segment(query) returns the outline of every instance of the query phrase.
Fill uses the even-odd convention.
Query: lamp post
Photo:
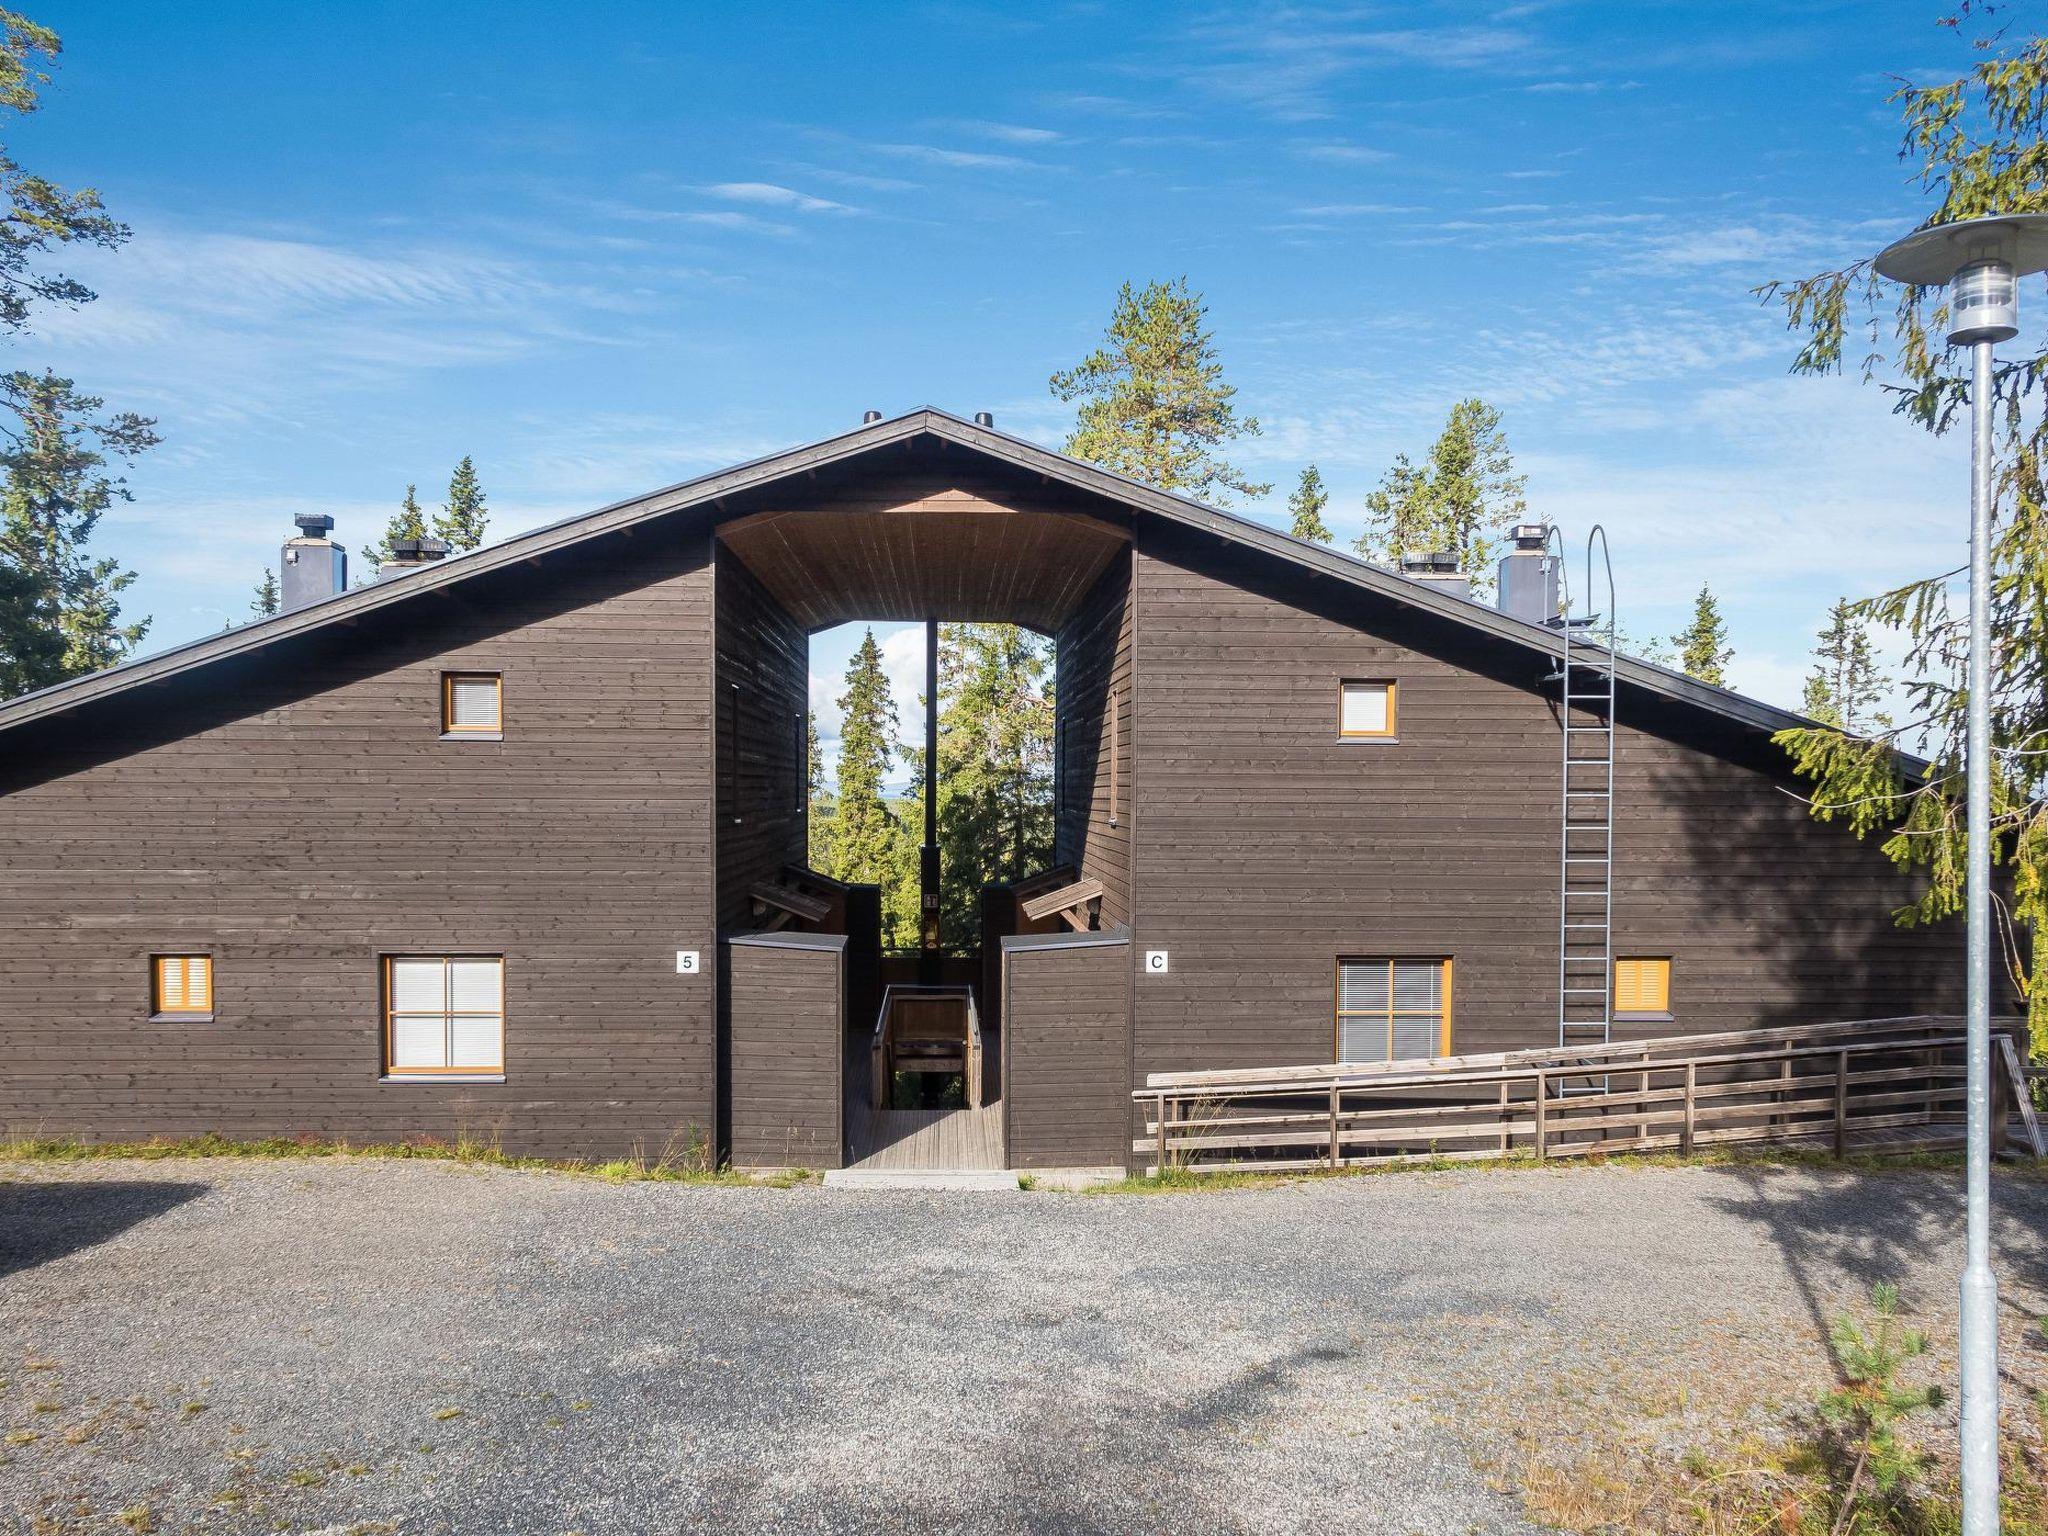
[[[1925,229],[1891,245],[1875,259],[1879,275],[1908,285],[1950,287],[1949,345],[1972,348],[1972,468],[1966,740],[1966,949],[1967,991],[1966,1260],[1961,1282],[1960,1367],[1960,1430],[1964,1536],[1997,1536],[1999,1503],[1996,1286],[1989,1255],[1991,1095],[1990,1016],[1990,684],[1992,637],[1989,632],[1990,556],[1993,493],[1991,459],[1993,347],[2018,333],[2017,279],[2048,268],[2048,214],[1987,216]]]

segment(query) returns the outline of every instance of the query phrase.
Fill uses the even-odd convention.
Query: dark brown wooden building
[[[929,409],[661,491],[0,706],[0,1123],[10,1133],[109,1139],[157,1135],[492,1136],[517,1151],[576,1157],[705,1142],[745,1164],[837,1165],[901,1142],[1018,1168],[1126,1163],[1133,1086],[1145,1073],[1557,1044],[1562,796],[1558,631]],[[1618,662],[1612,817],[1612,1033],[1659,1034],[1953,1009],[1961,1003],[1956,936],[1892,926],[1903,887],[1878,848],[1808,818],[1769,735],[1796,717],[1645,664]],[[805,872],[807,635],[848,619],[1016,621],[1057,638],[1057,870],[1022,889],[988,893],[985,954],[947,972],[973,1033],[957,1047],[904,1028],[886,1049],[926,1053],[977,1086],[964,1120],[877,1103],[896,1062],[874,1040],[884,987],[910,997],[916,970],[877,953],[874,893]],[[328,546],[298,541],[323,573]]]

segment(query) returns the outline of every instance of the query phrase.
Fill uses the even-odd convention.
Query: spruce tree
[[[1725,687],[1725,667],[1735,654],[1728,643],[1727,629],[1716,600],[1704,583],[1695,600],[1693,617],[1687,627],[1671,637],[1680,669],[1698,681]]]
[[[433,535],[447,541],[452,552],[459,554],[476,549],[484,542],[488,521],[485,495],[481,487],[471,458],[465,455],[452,473],[446,502],[434,520]]]
[[[1259,497],[1272,487],[1252,482],[1217,452],[1241,437],[1260,435],[1258,420],[1238,415],[1209,331],[1205,330],[1206,306],[1183,277],[1171,282],[1150,282],[1141,290],[1122,284],[1102,344],[1074,368],[1052,375],[1049,387],[1060,400],[1083,402],[1064,451],[1161,489],[1226,503],[1230,493]]]
[[[1290,533],[1297,539],[1323,543],[1330,543],[1333,537],[1322,515],[1330,499],[1316,464],[1310,464],[1302,470],[1297,487],[1290,495],[1288,504],[1291,517]]]
[[[364,549],[362,556],[365,568],[358,576],[358,586],[374,581],[381,566],[392,558],[394,546],[400,541],[423,539],[429,536],[425,515],[417,500],[415,484],[408,484],[400,509],[392,515],[378,541]]]
[[[276,571],[266,567],[261,582],[255,587],[250,609],[253,616],[260,618],[271,616],[278,612],[280,604],[280,592]]]
[[[1516,472],[1498,410],[1479,399],[1469,398],[1455,404],[1424,465],[1419,469],[1399,455],[1377,489],[1367,499],[1367,528],[1355,545],[1361,555],[1392,568],[1409,552],[1450,552],[1479,595],[1491,592],[1500,532],[1526,517],[1525,477]]]
[[[1043,640],[1017,625],[984,623],[941,626],[938,830],[944,878],[940,932],[947,947],[973,947],[979,943],[979,894],[983,884],[1012,881],[1047,867],[1052,855],[1053,701],[1047,683],[1049,649]]]
[[[895,760],[899,719],[873,631],[867,630],[845,673],[846,690],[837,701],[843,714],[833,811],[820,865],[824,872],[846,881],[881,884],[885,889],[886,942],[899,945],[915,943],[914,913],[906,935],[901,897],[907,829],[885,799],[885,780]],[[898,897],[893,903],[887,898],[893,889]]]
[[[1860,607],[1843,598],[1832,606],[1827,623],[1817,635],[1813,669],[1804,683],[1803,711],[1811,718],[1846,732],[1861,733],[1890,723],[1876,708],[1891,682],[1877,667],[1865,619]]]
[[[123,622],[119,597],[136,579],[113,558],[94,558],[87,548],[103,513],[116,502],[133,500],[123,478],[104,473],[108,454],[127,461],[158,442],[152,421],[126,413],[100,417],[101,399],[78,392],[68,378],[17,371],[0,377],[0,396],[17,421],[0,448],[0,641],[0,675],[10,692],[28,691],[110,666],[127,656],[146,634],[150,620]]]

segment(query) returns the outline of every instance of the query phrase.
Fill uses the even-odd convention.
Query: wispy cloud
[[[1030,145],[1046,145],[1064,141],[1067,136],[1059,131],[1041,127],[986,120],[964,120],[952,122],[951,126],[960,131],[1001,142],[1023,146]]]
[[[967,150],[917,143],[899,143],[875,143],[870,146],[875,152],[900,158],[948,168],[1009,170],[1044,168],[1042,162],[1007,154]]]
[[[864,211],[848,204],[803,193],[783,185],[761,182],[730,182],[710,185],[701,189],[709,196],[726,200],[784,208],[806,214],[855,214]]]
[[[1389,203],[1360,202],[1324,204],[1301,207],[1293,211],[1298,216],[1311,218],[1398,215],[1414,214],[1423,211],[1419,206]]]
[[[1641,82],[1632,80],[1610,81],[1590,81],[1550,80],[1525,85],[1520,89],[1529,94],[1593,94],[1641,89]]]
[[[1296,144],[1294,153],[1310,159],[1350,164],[1379,164],[1395,159],[1393,153],[1381,148],[1340,141],[1323,141]]]

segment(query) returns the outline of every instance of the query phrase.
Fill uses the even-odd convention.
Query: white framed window
[[[501,956],[393,956],[385,958],[385,1066],[388,1077],[468,1075],[500,1075],[503,1071],[503,960]]]
[[[1395,736],[1397,685],[1390,681],[1351,680],[1340,683],[1339,714],[1339,736],[1345,739],[1387,739]]]
[[[443,673],[442,720],[443,734],[449,736],[499,736],[502,732],[502,675],[497,673],[451,673]]]

